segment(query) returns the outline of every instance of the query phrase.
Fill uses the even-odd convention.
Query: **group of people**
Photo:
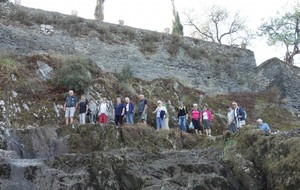
[[[207,136],[211,136],[211,129],[212,119],[212,114],[210,110],[208,108],[207,104],[204,105],[203,110],[204,111],[200,111],[198,107],[198,104],[193,104],[193,107],[191,111],[191,122],[188,128],[194,130],[196,134],[200,134],[200,136],[205,129],[205,131]],[[187,125],[188,115],[188,111],[186,107],[184,106],[182,102],[181,102],[179,107],[178,108],[178,116],[177,114],[178,123],[180,130],[186,132],[187,130],[186,123]]]
[[[233,133],[234,133],[239,129],[245,126],[246,122],[247,115],[245,111],[242,107],[238,106],[237,102],[233,102],[232,105],[232,107],[230,106],[227,107],[227,111],[228,111],[227,115],[227,119],[228,123],[227,122],[228,130]],[[256,122],[259,130],[261,130],[265,135],[269,135],[271,134],[271,130],[268,124],[263,122],[263,120],[261,119],[257,119]]]
[[[75,111],[79,108],[79,116],[80,124],[86,124],[86,116],[89,115],[89,121],[92,125],[98,122],[101,125],[107,125],[109,118],[110,112],[114,117],[114,121],[117,126],[123,126],[123,119],[125,115],[127,125],[134,125],[134,118],[135,108],[133,104],[127,96],[124,100],[125,102],[123,104],[121,98],[117,98],[115,104],[111,105],[104,96],[98,104],[92,97],[89,101],[82,94],[78,103],[74,95],[74,91],[70,90],[65,102],[64,107],[66,121],[66,125],[73,123]],[[138,114],[139,118],[139,122],[146,123],[147,117],[147,101],[143,95],[139,95]],[[113,108],[111,112],[111,107]]]
[[[89,120],[91,124],[99,123],[101,125],[105,125],[108,123],[109,115],[112,114],[116,126],[122,127],[124,118],[125,116],[126,125],[134,125],[134,119],[135,111],[138,115],[138,122],[144,124],[147,122],[148,110],[148,102],[142,94],[139,95],[138,107],[136,111],[135,108],[129,97],[125,97],[123,104],[121,98],[117,98],[115,104],[110,105],[110,104],[105,97],[100,100],[102,101],[97,103],[92,97],[88,102],[83,94],[80,99],[80,100],[77,104],[76,96],[75,98],[74,93],[71,89],[69,95],[66,99],[64,106],[66,122],[66,125],[73,123],[73,119],[76,110],[79,106],[79,112],[80,124],[85,124],[87,115],[89,116]],[[199,109],[198,104],[193,104],[190,117],[191,121],[189,128],[194,130],[196,134],[202,134],[205,130],[206,136],[211,136],[211,131],[213,116],[207,104],[204,105],[202,110]],[[247,114],[242,107],[238,106],[237,102],[233,102],[232,105],[227,107],[227,127],[230,132],[234,133],[239,129],[245,126]],[[163,102],[159,99],[156,109],[151,113],[155,114],[156,122],[156,130],[169,129],[168,122],[168,112],[166,107]],[[178,126],[181,131],[188,132],[187,123],[189,116],[189,111],[181,101],[177,109],[178,113],[177,116]],[[271,132],[269,126],[260,119],[258,119],[257,122],[260,129],[268,134]]]

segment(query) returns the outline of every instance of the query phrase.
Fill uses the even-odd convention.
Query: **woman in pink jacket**
[[[194,129],[196,133],[196,134],[200,134],[201,136],[202,132],[200,131],[202,131],[200,127],[201,127],[200,123],[201,117],[201,113],[198,109],[198,105],[197,104],[193,104],[193,108],[191,112],[192,124],[193,122]]]
[[[201,119],[203,124],[204,130],[205,128],[206,134],[207,136],[211,136],[211,130],[212,114],[210,110],[209,110],[207,105],[205,105],[204,108],[203,112],[201,113],[202,115],[202,119]]]

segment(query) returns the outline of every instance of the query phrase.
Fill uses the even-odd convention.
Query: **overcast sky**
[[[172,22],[172,11],[171,0],[106,0],[104,6],[105,6],[104,11],[105,22],[118,23],[118,20],[125,20],[125,25],[162,32],[166,28],[171,28]],[[267,19],[275,15],[277,11],[283,11],[283,8],[298,0],[209,0],[175,0],[175,4],[177,9],[180,14],[182,23],[184,23],[185,19],[183,13],[192,9],[200,14],[200,10],[213,4],[218,4],[225,7],[232,12],[239,11],[242,17],[246,18],[247,24],[252,30],[256,31],[259,25],[262,23],[263,19]],[[94,9],[96,4],[96,0],[22,0],[22,5],[30,7],[65,13],[70,14],[72,10],[77,10],[80,17],[93,19]],[[285,52],[282,47],[271,47],[267,45],[265,39],[258,38],[258,39],[252,41],[251,46],[247,47],[255,53],[257,64],[259,64],[268,59],[273,57],[277,57],[282,59]],[[185,29],[185,35],[190,35],[189,31]]]

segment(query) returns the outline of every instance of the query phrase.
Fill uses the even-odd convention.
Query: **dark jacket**
[[[245,120],[245,112],[243,108],[241,107],[237,107],[237,111],[236,109],[237,113],[237,116],[235,116],[235,120],[237,120],[237,119],[241,121],[241,120]]]
[[[126,113],[134,113],[134,104],[131,102],[129,102],[129,111],[127,112],[126,108],[127,104],[125,105],[125,109]]]

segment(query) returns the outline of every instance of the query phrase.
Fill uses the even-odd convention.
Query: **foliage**
[[[175,17],[175,20],[173,21],[172,34],[175,34],[183,36],[183,26],[180,21],[180,18],[178,12],[177,13]]]
[[[186,50],[187,56],[188,54],[191,58],[195,59],[208,58],[209,56],[206,50],[201,48],[192,46],[193,47],[188,47]]]
[[[241,18],[239,12],[236,12],[232,17],[228,10],[222,7],[214,5],[210,8],[206,9],[204,18],[203,15],[200,20],[198,15],[191,15],[194,13],[185,13],[187,20],[187,24],[193,28],[195,36],[201,39],[219,43],[220,44],[225,44],[234,45],[243,43],[247,45],[252,38],[253,38],[253,34],[247,29],[245,19]]]
[[[14,11],[15,12],[10,13],[9,17],[12,19],[19,21],[19,22],[24,24],[28,26],[29,26],[33,25],[31,23],[30,16],[28,12],[28,11],[25,10],[21,8],[19,8]]]
[[[223,149],[223,160],[225,161],[230,160],[231,156],[232,156],[231,153],[232,150],[230,149],[233,149],[236,143],[234,139],[230,138],[229,137],[225,143],[225,145]]]
[[[157,42],[159,41],[159,37],[158,33],[152,32],[147,32],[145,33],[144,33],[142,38],[139,44],[140,46],[140,51],[143,53],[152,53],[156,52],[156,51],[158,47],[156,43]]]
[[[15,61],[13,59],[5,57],[0,57],[0,78],[1,82],[5,83],[8,82],[12,74],[16,74],[18,70],[18,68]]]
[[[171,38],[167,48],[168,54],[169,52],[171,56],[176,56],[182,44],[182,38],[179,37],[181,36],[175,35],[171,35]]]
[[[124,65],[121,71],[117,76],[118,80],[121,82],[125,82],[133,78],[134,73],[131,65],[127,64],[125,65]]]
[[[299,5],[297,5],[292,12],[287,12],[282,15],[282,14],[278,13],[276,17],[272,17],[267,21],[262,24],[259,28],[259,35],[262,36],[266,36],[268,39],[268,44],[271,45],[280,44],[284,44],[284,45],[286,49],[285,58],[284,58],[287,63],[293,64],[293,59],[295,55],[300,53],[299,49],[300,31],[299,27],[300,17],[300,12]]]
[[[92,74],[96,68],[97,66],[89,59],[74,57],[76,58],[62,59],[61,61],[60,68],[56,68],[54,72],[53,77],[50,82],[55,88],[68,89],[73,89],[76,91],[83,91],[88,87],[91,82],[92,78]]]

